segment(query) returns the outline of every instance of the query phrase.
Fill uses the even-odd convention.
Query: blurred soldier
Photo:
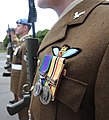
[[[25,39],[30,36],[28,35],[30,34],[28,34],[31,28],[31,24],[27,22],[29,21],[26,19],[21,19],[16,22],[17,23],[16,34],[19,35],[20,39],[20,46],[19,46],[16,48],[14,53],[13,54],[12,68],[11,75],[11,84],[10,88],[14,95],[14,100],[9,102],[13,103],[16,102],[22,99],[23,97],[22,90],[23,92],[23,85],[27,83],[26,62],[26,43]],[[27,120],[28,118],[28,108],[24,108],[26,109],[21,110],[18,114],[20,120]]]
[[[7,38],[9,41],[8,45],[7,46],[7,56],[6,54],[7,61],[6,62],[7,66],[5,66],[5,69],[7,69],[7,71],[11,72],[11,65],[12,61],[13,53],[15,49],[18,45],[19,44],[19,40],[15,32],[15,29],[13,28],[9,28],[7,31]]]

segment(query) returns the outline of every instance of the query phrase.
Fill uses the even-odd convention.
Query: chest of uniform
[[[106,46],[106,43],[105,45],[101,42],[103,41],[96,40],[98,39],[97,37],[93,37],[92,35],[92,37],[88,36],[89,37],[85,36],[81,31],[80,35],[78,32],[76,35],[72,35],[72,37],[68,36],[67,35],[66,39],[61,42],[58,42],[49,46],[42,51],[39,55],[39,59],[40,61],[42,60],[44,55],[47,54],[54,55],[53,52],[53,47],[57,47],[61,48],[63,45],[67,44],[70,48],[71,49],[79,49],[82,51],[79,53],[74,55],[67,59],[66,58],[65,67],[67,71],[67,75],[71,77],[78,77],[82,76],[86,77],[86,75],[92,74],[91,71],[96,70],[98,69],[99,65],[105,50]],[[101,49],[102,46],[102,51]],[[99,57],[98,55],[99,53]]]

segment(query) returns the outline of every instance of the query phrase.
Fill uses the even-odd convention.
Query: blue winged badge
[[[74,47],[70,48],[68,45],[64,45],[63,47],[62,45],[62,48],[55,46],[56,47],[52,47],[52,51],[55,56],[62,57],[67,59],[75,56],[81,52],[81,49],[77,48],[72,48]]]

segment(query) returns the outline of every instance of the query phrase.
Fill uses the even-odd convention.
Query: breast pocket
[[[74,112],[77,112],[79,108],[81,103],[86,90],[87,84],[87,83],[82,82],[78,80],[65,76],[64,76],[59,87],[58,94],[57,93],[57,98],[58,100],[66,105],[72,109],[73,109]]]

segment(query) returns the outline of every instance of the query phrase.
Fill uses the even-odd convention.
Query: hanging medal
[[[45,80],[47,70],[49,69],[50,64],[52,57],[51,55],[45,55],[43,60],[42,61],[41,65],[39,69],[39,75],[38,80],[34,86],[34,91],[33,89],[34,96],[37,96],[41,94],[43,87],[44,83],[45,85],[46,78]]]
[[[54,56],[53,55],[52,59],[49,69],[46,76],[46,82],[43,88],[42,94],[40,95],[40,99],[43,104],[47,104],[51,101],[54,101],[56,94],[56,92],[57,90],[61,79],[60,78],[61,75],[64,67],[65,59],[65,58]]]
[[[45,105],[46,105],[50,102],[52,97],[51,92],[49,85],[45,85],[47,86],[43,86],[43,92],[40,96],[40,101]]]
[[[42,85],[41,80],[38,80],[34,86],[34,91],[33,89],[34,96],[37,96],[41,94],[42,90]]]

